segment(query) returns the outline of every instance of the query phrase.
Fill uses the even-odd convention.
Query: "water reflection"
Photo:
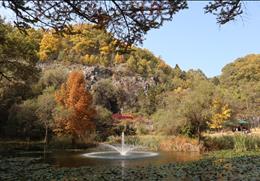
[[[124,169],[126,168],[153,165],[160,165],[170,163],[191,161],[200,159],[201,155],[199,153],[195,152],[191,152],[187,153],[183,152],[159,152],[159,156],[155,157],[142,159],[126,160],[107,160],[103,159],[87,158],[82,155],[87,152],[85,151],[75,151],[72,150],[68,151],[57,151],[50,153],[45,154],[45,161],[50,164],[56,167],[69,167],[92,166],[120,166],[122,169],[122,176],[124,173]]]
[[[125,160],[121,160],[121,175],[122,181],[125,177]]]

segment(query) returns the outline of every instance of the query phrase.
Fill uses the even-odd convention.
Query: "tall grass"
[[[211,151],[216,150],[223,150],[232,149],[235,151],[239,151],[237,152],[243,151],[258,150],[260,147],[260,136],[252,135],[246,135],[241,133],[237,133],[237,134],[226,136],[211,137],[207,137],[204,141],[204,146],[205,146],[207,150]]]
[[[239,134],[234,137],[234,150],[238,151],[242,151],[257,150],[259,148],[260,144],[260,137],[258,136],[247,136]]]

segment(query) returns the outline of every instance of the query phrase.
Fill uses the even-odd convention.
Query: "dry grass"
[[[130,144],[141,145],[148,148],[153,150],[170,151],[176,151],[193,152],[197,152],[202,150],[202,145],[200,145],[197,139],[194,139],[182,136],[171,136],[151,135],[144,135],[140,136],[128,136],[126,139],[127,143]]]
[[[179,136],[175,137],[170,137],[160,141],[160,150],[169,151],[178,151],[195,152],[199,152],[202,148],[202,147],[199,143],[197,139],[194,139],[182,136]]]

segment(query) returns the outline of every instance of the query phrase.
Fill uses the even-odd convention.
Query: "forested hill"
[[[100,65],[105,67],[109,67],[114,66],[121,64],[125,64],[130,70],[142,75],[147,76],[156,74],[160,74],[160,71],[164,73],[170,74],[172,70],[169,66],[164,63],[165,62],[158,57],[155,57],[151,52],[145,49],[141,49],[136,47],[131,47],[126,50],[122,43],[121,43],[103,30],[99,30],[94,28],[90,25],[74,25],[74,33],[68,35],[60,36],[53,34],[50,32],[44,32],[41,41],[40,41],[39,58],[42,62],[55,62],[78,63],[85,65]]]
[[[72,70],[83,70],[87,81],[87,87],[94,97],[95,103],[103,102],[100,104],[114,113],[119,112],[120,108],[129,109],[131,108],[135,110],[139,109],[138,104],[138,97],[146,94],[150,91],[156,92],[154,95],[167,90],[172,90],[181,84],[184,85],[186,73],[180,69],[177,64],[174,69],[168,65],[159,57],[157,57],[147,49],[143,49],[133,46],[126,49],[122,43],[115,39],[109,34],[103,30],[96,29],[89,25],[74,25],[74,33],[68,35],[64,34],[63,36],[54,34],[50,31],[46,32],[42,32],[42,38],[39,42],[39,52],[38,50],[39,61],[38,65],[45,73],[53,71],[50,75],[58,74],[55,70],[56,68],[64,72],[63,75]],[[174,83],[173,79],[177,82]]]
[[[104,31],[88,25],[74,25],[74,33],[60,35],[47,31],[28,29],[27,35],[23,34],[12,26],[1,21],[0,26],[0,86],[0,136],[26,138],[24,137],[42,138],[44,128],[54,134],[56,130],[64,131],[64,129],[57,126],[60,120],[64,120],[71,108],[66,108],[65,104],[73,107],[74,99],[84,95],[81,104],[85,105],[84,112],[88,106],[93,106],[91,115],[96,115],[88,119],[95,122],[90,124],[97,132],[101,132],[100,136],[104,139],[114,125],[111,115],[120,112],[129,113],[153,122],[154,128],[153,133],[172,135],[173,134],[182,134],[190,136],[199,135],[204,129],[220,129],[225,121],[240,118],[247,118],[253,121],[259,118],[260,86],[259,80],[260,64],[260,55],[249,55],[239,59],[224,67],[221,76],[209,79],[199,70],[182,71],[178,65],[173,68],[168,65],[159,57],[154,56],[150,51],[133,46],[126,49],[123,44]],[[140,125],[134,128],[144,132],[143,127]],[[84,119],[75,117],[75,121]],[[71,100],[65,100],[69,96]],[[75,95],[71,97],[66,94]],[[83,84],[85,89],[81,89]]]

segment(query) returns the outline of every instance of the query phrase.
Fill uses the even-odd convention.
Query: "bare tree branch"
[[[11,9],[15,14],[17,19],[14,23],[21,29],[30,27],[31,26],[37,26],[45,28],[52,28],[58,31],[63,31],[69,28],[71,24],[75,24],[79,20],[84,20],[86,23],[95,24],[97,28],[105,29],[109,32],[113,34],[116,38],[129,44],[142,43],[144,35],[152,28],[158,28],[163,25],[164,22],[172,20],[172,16],[180,10],[187,8],[187,2],[178,0],[152,1],[145,0],[141,1],[127,0],[129,1],[118,1],[112,0],[112,1],[76,0],[49,1],[35,0],[24,0],[16,1],[9,0],[1,2],[3,7]]]
[[[205,13],[211,13],[217,16],[217,23],[221,24],[222,25],[235,19],[235,18],[243,13],[242,6],[242,4],[240,0],[225,1],[223,0],[214,0],[214,1],[209,3],[204,9],[205,9]]]

